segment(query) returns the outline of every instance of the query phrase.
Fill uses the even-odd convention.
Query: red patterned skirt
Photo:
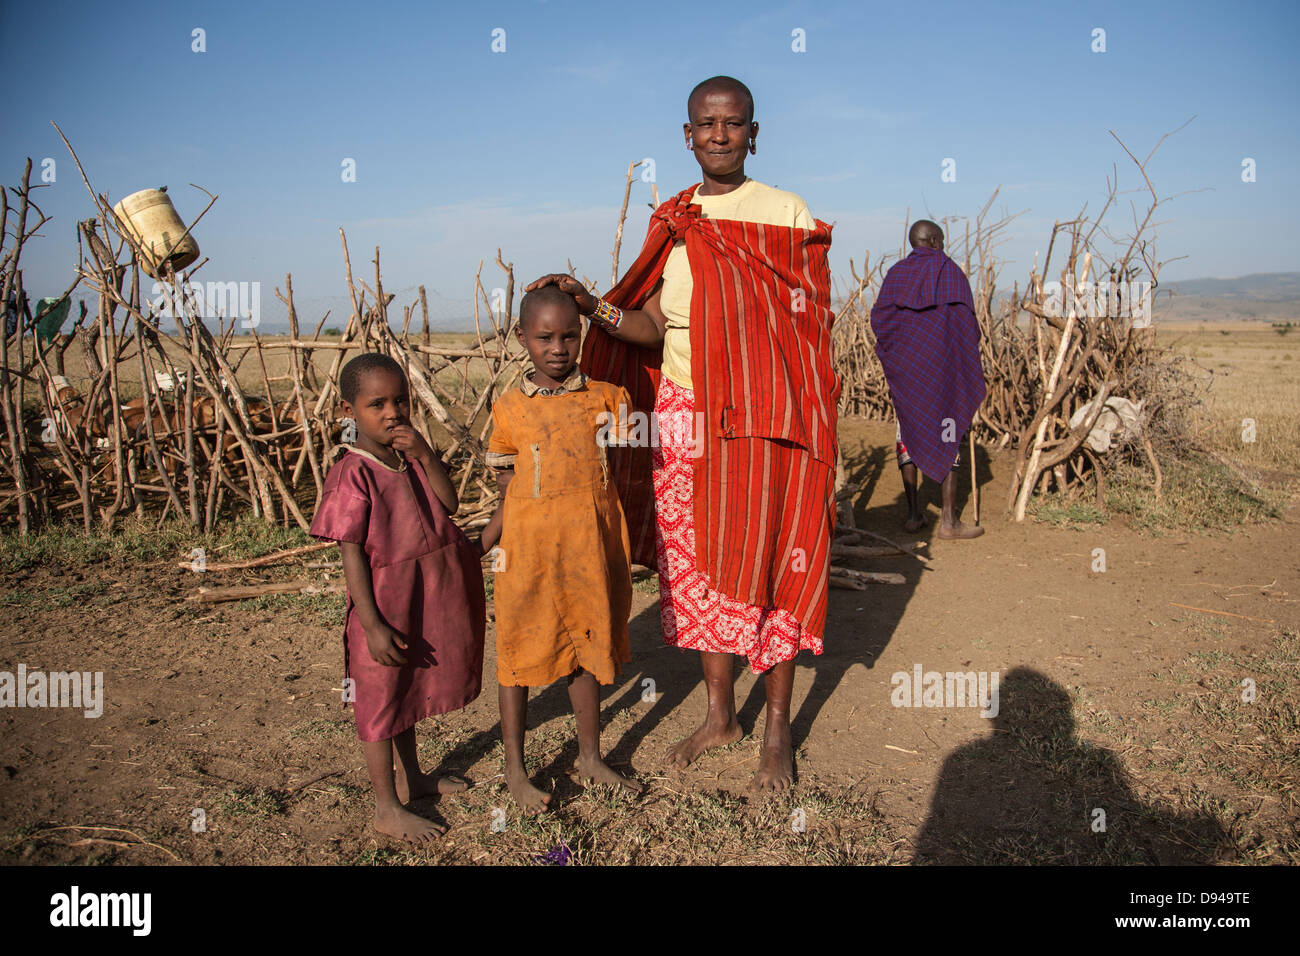
[[[705,575],[696,568],[693,496],[693,464],[696,459],[694,393],[661,375],[655,406],[660,441],[652,450],[662,625],[665,644],[679,648],[745,655],[753,672],[762,673],[781,662],[792,660],[802,648],[821,655],[823,640],[802,628],[798,620],[786,610],[748,605],[709,587]]]

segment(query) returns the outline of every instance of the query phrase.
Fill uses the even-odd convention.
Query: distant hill
[[[1294,321],[1300,317],[1300,272],[1254,274],[1232,278],[1205,278],[1177,281],[1162,286],[1155,310],[1157,315],[1167,319],[1192,322],[1241,321]]]
[[[1201,278],[1161,283],[1157,293],[1153,314],[1160,319],[1184,322],[1280,322],[1300,320],[1300,272],[1262,273],[1232,278]]]
[[[1248,300],[1260,302],[1300,302],[1300,272],[1254,274],[1233,278],[1204,278],[1171,282],[1166,286],[1177,296]]]

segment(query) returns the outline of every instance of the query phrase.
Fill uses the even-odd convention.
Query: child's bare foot
[[[978,526],[965,526],[959,521],[951,525],[942,524],[938,532],[938,537],[945,539],[971,539],[979,537],[985,533],[985,528]]]
[[[376,810],[374,825],[379,832],[414,843],[421,843],[442,835],[446,827],[413,813],[405,808],[398,806],[390,808]]]
[[[906,532],[911,533],[916,533],[925,527],[928,523],[926,517],[918,515],[919,516],[910,517],[904,522],[903,527]]]
[[[670,752],[670,764],[678,769],[683,769],[699,757],[706,750],[736,742],[743,738],[743,733],[737,721],[733,717],[726,725],[717,725],[707,722],[694,733],[676,744]]]
[[[766,727],[759,766],[750,783],[750,788],[755,790],[778,791],[792,785],[794,776],[792,748],[789,723],[783,720],[774,726],[770,724]]]
[[[508,768],[506,772],[507,785],[516,802],[523,811],[533,813],[539,813],[546,810],[551,800],[551,795],[533,786],[523,769],[515,770]]]
[[[618,773],[611,768],[598,757],[586,758],[580,756],[577,761],[577,768],[579,775],[584,781],[620,785],[640,794],[644,789],[642,784]]]
[[[425,772],[412,779],[399,778],[396,782],[396,788],[399,799],[404,803],[412,799],[428,796],[449,794],[465,791],[469,786],[468,781],[458,775],[449,773],[440,775],[429,772]]]

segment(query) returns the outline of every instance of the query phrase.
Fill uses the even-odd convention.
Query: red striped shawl
[[[652,294],[675,240],[684,239],[694,284],[690,325],[691,367],[697,413],[703,412],[706,429],[704,452],[694,471],[697,566],[718,591],[748,604],[786,609],[809,631],[820,636],[824,629],[834,512],[837,405],[842,385],[833,365],[828,254],[832,228],[819,220],[812,231],[699,216],[700,207],[689,203],[694,186],[661,205],[652,215],[645,244],[635,263],[605,298],[622,308],[639,309]],[[617,340],[595,326],[584,341],[581,368],[592,377],[626,387],[638,412],[652,413],[660,374],[661,348],[641,348]],[[655,567],[655,529],[650,448],[619,449],[611,461],[626,513],[635,562]]]

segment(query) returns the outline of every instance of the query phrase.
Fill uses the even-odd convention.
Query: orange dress
[[[630,544],[622,507],[610,475],[603,437],[612,444],[622,437],[633,406],[625,388],[588,379],[577,368],[554,394],[525,378],[522,387],[504,394],[493,407],[493,431],[487,448],[489,465],[515,468],[505,496],[500,553],[493,556],[498,682],[507,686],[544,686],[582,669],[592,673],[600,684],[611,684],[630,658],[627,623],[631,608]]]

